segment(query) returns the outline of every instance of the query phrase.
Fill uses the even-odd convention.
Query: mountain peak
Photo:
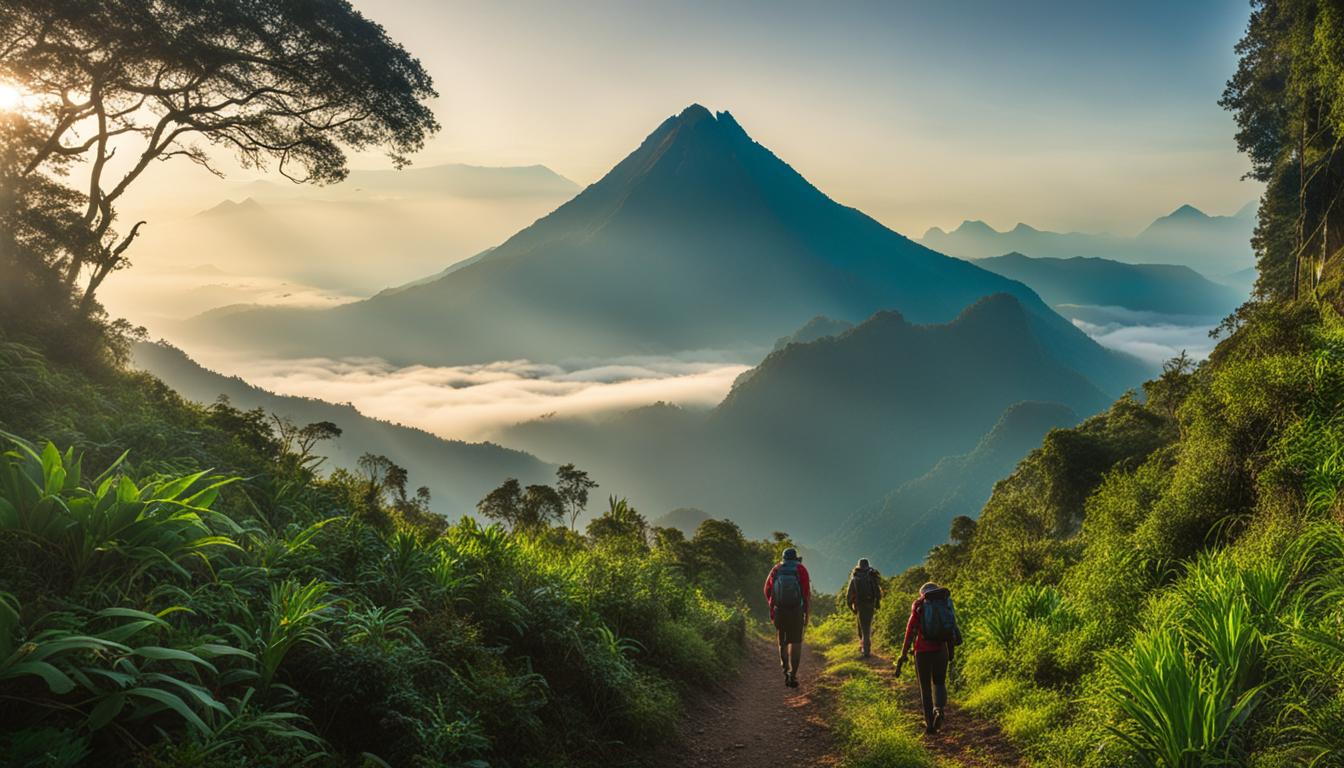
[[[992,227],[982,220],[964,220],[960,226],[954,232],[954,234],[984,234],[988,235],[999,234]]]
[[[1026,310],[1016,296],[1003,292],[983,297],[964,309],[951,324],[960,326],[982,324],[992,327],[1002,327],[1014,321],[1022,322],[1026,321]]]
[[[226,216],[240,213],[262,211],[263,207],[254,198],[250,196],[239,202],[227,199],[212,207],[199,212],[195,215],[202,217]]]
[[[1207,214],[1191,205],[1187,204],[1183,204],[1165,218],[1172,219],[1204,219],[1208,218]]]
[[[698,103],[692,103],[676,116],[677,121],[683,124],[694,124],[707,119],[714,120],[714,115],[707,108]]]

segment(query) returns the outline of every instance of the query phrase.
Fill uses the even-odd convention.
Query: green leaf
[[[123,607],[113,607],[99,610],[96,615],[100,617],[115,618],[130,618],[150,621],[152,623],[156,623],[166,628],[169,624],[154,614],[144,611],[136,609]]]
[[[224,644],[214,643],[206,643],[195,647],[191,651],[204,658],[215,658],[225,656],[232,656],[245,658],[251,660],[255,660],[255,654],[248,651]]]
[[[113,720],[122,710],[126,702],[126,695],[122,693],[113,693],[103,698],[90,713],[85,723],[90,731],[95,731],[101,729]]]
[[[147,687],[139,687],[126,691],[127,696],[136,696],[158,702],[179,715],[190,724],[195,727],[204,735],[209,735],[211,731],[205,722],[179,697],[169,692],[159,689]]]
[[[149,660],[170,661],[179,661],[203,666],[214,672],[216,667],[192,653],[178,649],[155,646],[143,646],[132,650],[133,654]]]
[[[51,692],[59,695],[68,693],[75,688],[75,683],[69,676],[48,662],[42,661],[27,661],[16,664],[0,673],[0,679],[17,677],[21,675],[33,675],[42,678]]]

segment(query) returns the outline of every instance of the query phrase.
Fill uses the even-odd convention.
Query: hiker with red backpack
[[[946,680],[948,667],[953,657],[953,649],[963,641],[956,623],[955,613],[948,589],[929,581],[920,588],[920,596],[913,602],[905,633],[902,652],[896,667],[898,676],[913,643],[916,671],[919,682],[926,726],[925,734],[933,734],[942,727],[947,700]]]
[[[785,685],[792,688],[798,687],[797,674],[802,652],[803,631],[808,619],[810,607],[810,577],[795,549],[791,547],[784,550],[781,561],[772,568],[764,584],[764,592],[777,633],[781,665],[784,671]]]
[[[859,653],[864,658],[868,658],[871,653],[872,623],[875,612],[880,606],[882,596],[880,580],[880,576],[876,570],[871,568],[867,558],[861,558],[852,572],[847,593],[847,603],[852,613],[857,615],[859,638],[860,642]]]

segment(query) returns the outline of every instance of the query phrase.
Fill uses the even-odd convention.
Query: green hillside
[[[143,765],[251,766],[326,765],[593,765],[630,762],[673,734],[684,694],[732,670],[747,628],[744,605],[785,540],[749,542],[731,522],[703,521],[694,536],[653,528],[626,502],[614,500],[581,535],[542,516],[540,524],[484,527],[470,516],[451,526],[407,486],[434,478],[411,475],[383,456],[322,478],[315,471],[324,443],[278,434],[265,411],[189,403],[152,376],[95,359],[63,363],[40,338],[0,338],[0,681],[0,753],[14,766]]]

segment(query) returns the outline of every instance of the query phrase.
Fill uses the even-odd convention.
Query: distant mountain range
[[[1224,316],[1247,299],[1245,291],[1210,281],[1188,267],[1163,264],[1127,264],[1097,257],[1051,258],[1034,258],[1018,253],[976,260],[978,266],[1026,284],[1060,312],[1062,305],[1120,307],[1138,312],[1151,312],[1173,315]]]
[[[881,310],[896,309],[913,323],[946,322],[979,298],[1000,292],[1017,296],[1035,330],[1036,340],[1109,392],[1116,393],[1140,381],[1146,371],[1135,360],[1101,348],[1051,310],[1026,286],[914,243],[858,211],[835,203],[746,133],[731,115],[694,105],[661,124],[634,152],[576,197],[468,265],[429,281],[332,309],[252,309],[207,313],[180,329],[189,340],[288,356],[377,356],[399,363],[459,364],[521,358],[545,361],[705,349],[768,350],[783,329],[796,328],[817,314],[856,323]]]
[[[858,509],[815,545],[820,552],[833,554],[836,559],[866,552],[878,566],[895,573],[922,561],[930,548],[946,541],[952,519],[960,515],[978,517],[996,482],[1011,473],[1019,461],[1038,445],[1050,429],[1072,426],[1080,420],[1073,410],[1061,404],[1050,402],[1020,402],[1009,407],[988,434],[969,453],[942,458],[930,471],[906,482],[876,502]]]
[[[223,394],[236,407],[247,410],[256,409],[287,418],[300,425],[328,420],[344,430],[340,438],[319,445],[317,451],[328,458],[327,469],[339,467],[354,471],[360,456],[365,453],[383,454],[407,469],[413,486],[428,486],[432,493],[432,510],[453,518],[474,510],[476,503],[509,476],[519,478],[524,484],[553,482],[554,468],[523,452],[488,443],[472,443],[442,439],[424,431],[367,417],[348,404],[338,405],[314,399],[278,395],[203,368],[178,349],[163,344],[138,343],[133,346],[133,365],[155,375],[189,400],[211,404]]]
[[[1168,215],[1157,219],[1137,236],[1127,237],[1108,234],[1062,233],[1040,230],[1023,223],[1006,232],[997,231],[983,221],[967,220],[950,233],[934,226],[918,241],[928,247],[959,258],[980,259],[1015,252],[1038,258],[1100,257],[1133,264],[1171,264],[1189,267],[1210,278],[1219,278],[1254,266],[1254,256],[1249,243],[1256,219],[1256,203],[1250,203],[1231,216],[1211,216],[1189,205],[1183,205]]]
[[[110,282],[102,295],[110,311],[171,338],[173,322],[227,305],[245,303],[268,306],[330,306],[372,296],[383,288],[412,281],[489,248],[572,197],[580,187],[543,166],[493,168],[461,165],[439,165],[392,171],[353,171],[347,182],[321,187],[264,181],[219,186],[228,199],[203,207],[193,214],[157,212],[136,245],[136,279]],[[209,263],[223,266],[212,276],[195,269]]]
[[[901,484],[930,470],[941,458],[971,452],[1011,405],[1023,401],[1057,402],[1072,413],[1091,414],[1103,408],[1111,399],[1040,341],[1040,330],[1020,300],[1005,293],[979,300],[949,324],[914,325],[895,312],[883,312],[838,335],[785,345],[740,379],[722,404],[706,414],[659,404],[600,421],[547,419],[518,425],[500,438],[550,460],[568,457],[600,478],[616,478],[620,492],[650,510],[695,507],[714,517],[730,517],[756,536],[783,529],[810,543],[833,531],[837,521]]]

